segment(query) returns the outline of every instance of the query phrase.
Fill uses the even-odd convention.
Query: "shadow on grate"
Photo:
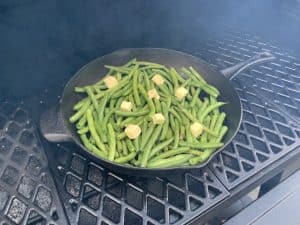
[[[112,173],[79,154],[77,147],[71,144],[57,145],[47,143],[48,157],[51,162],[50,166],[54,173],[54,177],[62,200],[70,220],[82,224],[169,224],[181,224],[189,221],[205,210],[227,197],[228,193],[225,189],[208,168],[191,174],[190,173],[166,178],[160,178],[156,177],[148,178],[121,176]]]
[[[48,163],[42,148],[36,135],[36,131],[25,111],[21,107],[5,102],[0,102],[0,194],[0,218],[2,222],[6,221],[9,224],[24,224],[33,225],[38,224],[42,225],[51,224],[66,224],[67,222],[53,181],[48,168]]]

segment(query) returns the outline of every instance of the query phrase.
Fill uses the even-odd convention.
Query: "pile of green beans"
[[[219,91],[213,86],[207,83],[197,71],[192,67],[183,68],[179,71],[172,67],[170,68],[160,64],[133,59],[121,66],[105,66],[109,71],[101,80],[92,85],[75,88],[75,92],[81,95],[82,99],[73,106],[75,112],[68,120],[75,125],[84,146],[96,156],[118,163],[137,167],[160,168],[195,165],[200,164],[207,160],[212,153],[223,145],[222,140],[228,129],[224,124],[226,114],[218,109],[226,103],[218,102]],[[126,127],[131,124],[138,125],[141,130],[140,135],[134,139],[130,139],[125,132]],[[202,125],[203,131],[200,135],[192,135],[191,126],[195,121]],[[109,88],[103,79],[109,76],[113,76],[117,81],[116,85]],[[174,94],[179,87],[183,87],[188,91],[182,100]],[[152,118],[155,113],[163,114],[164,119],[163,123],[155,124]],[[133,106],[130,111],[121,110],[122,101],[130,102]],[[160,98],[150,98],[147,93],[155,88]],[[159,85],[151,79],[156,75],[160,75],[164,82]]]

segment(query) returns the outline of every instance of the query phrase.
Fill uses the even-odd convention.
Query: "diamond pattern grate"
[[[49,171],[46,157],[36,135],[34,127],[26,112],[19,107],[10,104],[6,102],[0,102],[0,220],[6,224],[14,224],[43,225],[49,222],[52,224],[66,224],[64,213],[57,194],[55,186]]]
[[[241,74],[232,81],[242,101],[244,112],[242,126],[233,142],[221,153],[213,159],[209,166],[198,172],[164,178],[148,178],[124,177],[113,174],[81,155],[77,148],[72,145],[56,145],[45,143],[48,158],[56,186],[55,188],[49,173],[47,161],[36,136],[34,128],[26,113],[22,108],[30,107],[34,111],[32,115],[36,119],[41,109],[50,102],[57,102],[56,98],[49,96],[56,96],[62,87],[48,87],[38,105],[33,99],[19,107],[6,103],[0,103],[0,218],[6,224],[12,223],[21,224],[66,224],[56,191],[57,188],[70,224],[148,224],[182,224],[190,221],[229,196],[229,191],[256,174],[262,169],[300,145],[300,61],[284,50],[264,41],[246,34],[230,34],[221,41],[213,39],[204,44],[188,42],[181,50],[187,51],[205,60],[220,69],[232,65],[248,58],[261,51],[270,51],[277,57],[276,61],[262,65]]]
[[[70,145],[51,145],[49,153],[49,157],[56,160],[50,165],[54,171],[56,183],[64,185],[57,185],[69,217],[71,222],[75,224],[166,224],[181,224],[188,221],[226,197],[229,194],[212,173],[207,169],[191,174],[190,173],[179,176],[172,176],[167,178],[143,178],[118,176],[97,165],[88,159],[77,153],[69,150],[77,147]]]
[[[227,188],[231,189],[250,177],[269,164],[299,146],[300,132],[299,124],[300,114],[300,61],[286,52],[269,43],[265,43],[258,38],[242,34],[237,35],[230,35],[222,41],[212,41],[207,43],[203,48],[201,56],[219,69],[227,67],[246,59],[261,51],[269,51],[276,56],[276,60],[257,67],[241,74],[234,78],[232,82],[238,93],[242,101],[244,115],[242,125],[236,137],[232,143],[210,163],[210,167],[217,176]]]

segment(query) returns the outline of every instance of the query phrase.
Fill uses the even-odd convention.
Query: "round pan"
[[[72,142],[79,146],[82,153],[107,168],[115,172],[129,175],[140,176],[162,176],[170,174],[174,174],[188,171],[198,169],[206,165],[212,158],[226,147],[232,140],[236,134],[240,126],[242,117],[242,106],[238,95],[229,80],[245,69],[253,65],[272,60],[274,57],[269,53],[265,52],[257,55],[245,61],[226,69],[219,71],[204,61],[191,55],[177,51],[165,49],[153,48],[134,48],[132,49],[122,49],[96,59],[81,68],[69,81],[65,86],[59,107],[49,110],[41,116],[40,125],[40,130],[45,139],[51,142]],[[98,81],[108,71],[103,65],[121,65],[134,58],[144,61],[149,61],[163,64],[169,67],[174,67],[179,70],[182,67],[192,66],[198,71],[208,83],[216,87],[221,93],[218,100],[229,103],[221,107],[227,116],[224,124],[229,128],[227,133],[223,139],[224,146],[215,151],[206,162],[195,166],[190,166],[155,169],[135,167],[115,163],[101,158],[94,155],[84,147],[77,133],[74,125],[69,122],[69,118],[74,112],[72,108],[83,96],[73,91],[76,86],[81,86],[90,85]]]

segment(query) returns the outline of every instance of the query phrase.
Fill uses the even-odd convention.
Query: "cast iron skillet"
[[[91,157],[94,161],[115,172],[129,175],[140,176],[160,176],[198,169],[206,165],[210,159],[224,149],[232,140],[239,129],[242,117],[242,106],[238,95],[229,80],[245,69],[255,64],[261,63],[275,59],[270,53],[265,52],[257,55],[247,60],[229,68],[219,71],[204,61],[188,54],[172,50],[153,48],[135,48],[131,49],[122,49],[96,59],[92,61],[83,67],[69,80],[64,89],[62,97],[60,101],[60,105],[56,110],[52,109],[43,114],[40,121],[40,130],[45,139],[51,142],[72,142],[78,145],[85,156]],[[229,129],[223,140],[224,146],[215,151],[205,163],[199,165],[158,169],[152,169],[128,166],[115,163],[98,157],[89,152],[82,144],[76,132],[75,126],[69,123],[69,117],[74,113],[71,107],[83,96],[74,92],[74,87],[88,85],[92,84],[102,78],[107,71],[103,66],[107,64],[114,65],[121,65],[133,58],[140,60],[155,62],[180,69],[182,67],[192,66],[199,71],[206,81],[219,89],[221,94],[219,100],[225,102],[229,102],[221,109],[227,114],[227,118],[225,122]]]

